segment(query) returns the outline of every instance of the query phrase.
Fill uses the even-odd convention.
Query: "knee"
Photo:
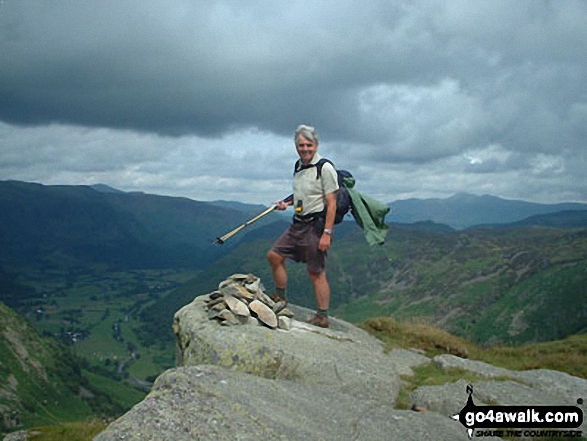
[[[282,264],[284,260],[283,257],[279,255],[279,254],[272,250],[270,250],[267,254],[267,259],[271,265],[272,266],[274,266]]]
[[[317,282],[326,281],[326,271],[316,272],[308,270],[308,274],[311,281],[315,283]]]

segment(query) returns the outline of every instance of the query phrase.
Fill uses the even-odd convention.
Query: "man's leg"
[[[309,276],[313,284],[317,307],[317,313],[307,322],[310,324],[325,328],[329,327],[328,311],[330,299],[330,290],[325,271],[317,272],[308,271]]]
[[[330,299],[330,293],[331,295],[329,284],[326,275],[326,270],[319,273],[308,271],[308,273],[313,285],[318,313],[327,316],[329,307]]]
[[[285,262],[285,257],[272,250],[270,250],[267,255],[267,258],[269,262],[271,269],[277,294],[282,298],[285,299],[285,291],[287,284],[287,272]]]

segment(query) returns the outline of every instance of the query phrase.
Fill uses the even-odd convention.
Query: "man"
[[[322,157],[317,153],[319,141],[315,129],[309,126],[301,125],[296,130],[294,140],[300,160],[296,164],[293,186],[293,197],[276,203],[276,209],[284,210],[291,205],[296,206],[293,222],[290,226],[275,243],[267,255],[271,268],[276,288],[272,298],[277,301],[286,301],[287,272],[285,262],[287,258],[299,262],[306,263],[308,274],[313,285],[318,312],[307,323],[326,328],[329,327],[328,311],[330,300],[330,289],[326,276],[325,266],[327,253],[331,245],[336,209],[337,192],[339,188],[336,170],[329,162],[323,163],[319,174],[316,166]]]

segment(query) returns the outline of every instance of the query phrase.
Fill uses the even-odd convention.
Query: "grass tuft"
[[[497,366],[512,370],[551,369],[563,372],[582,378],[587,378],[587,335],[583,334],[568,337],[563,340],[516,346],[506,346],[480,347],[466,340],[434,327],[417,321],[397,321],[388,317],[370,319],[361,324],[361,328],[373,335],[385,343],[387,351],[396,348],[412,348],[420,350],[431,357],[444,353],[452,354],[460,357],[478,360]]]
[[[63,423],[57,425],[45,426],[27,430],[28,439],[35,441],[61,441],[65,440],[72,441],[91,441],[97,435],[105,429],[108,423],[101,420],[94,419],[86,421]]]
[[[369,319],[359,326],[384,342],[388,351],[394,348],[414,348],[422,350],[429,356],[434,356],[445,353],[467,358],[475,346],[466,340],[451,334],[445,331],[414,320],[402,321],[397,321],[387,317]]]

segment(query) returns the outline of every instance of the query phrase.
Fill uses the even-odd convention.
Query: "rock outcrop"
[[[262,325],[272,328],[290,329],[293,312],[287,308],[285,301],[275,302],[265,293],[260,279],[250,274],[234,274],[219,285],[219,289],[210,294],[204,299],[209,319],[217,320],[222,326],[251,325]]]
[[[420,387],[410,394],[410,404],[426,412],[396,409],[396,402],[405,377],[413,375],[413,367],[434,363],[439,369],[467,371],[479,380],[473,382],[475,404],[576,405],[579,398],[587,397],[587,381],[558,372],[543,370],[516,372],[449,355],[430,358],[412,350],[398,349],[385,353],[379,341],[351,324],[331,317],[331,329],[322,329],[304,323],[312,311],[291,305],[287,306],[294,314],[289,331],[265,325],[224,326],[209,316],[210,295],[196,298],[176,313],[173,326],[177,339],[177,367],[161,374],[147,397],[96,437],[95,441],[126,440],[249,440],[270,439],[293,440],[370,440],[377,439],[420,440],[424,439],[469,440],[465,427],[449,417],[463,409],[467,399],[467,383],[463,380],[438,386]]]

